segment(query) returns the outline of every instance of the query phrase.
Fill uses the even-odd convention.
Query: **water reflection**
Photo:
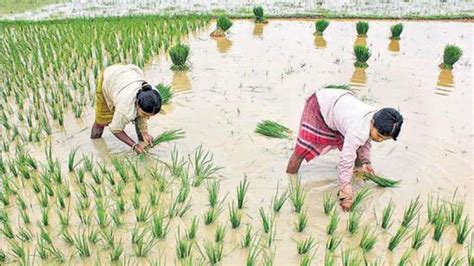
[[[191,90],[191,83],[188,77],[188,72],[186,71],[174,71],[173,73],[173,77],[171,85],[173,90],[173,91],[178,92],[187,91]]]
[[[388,47],[388,50],[392,52],[398,52],[400,51],[400,47],[399,40],[391,40]]]
[[[264,27],[266,24],[262,23],[255,23],[254,26],[253,32],[253,36],[257,37],[261,37],[263,35],[263,31]]]
[[[439,74],[437,83],[437,87],[435,91],[436,94],[447,96],[448,95],[453,91],[454,85],[454,79],[453,75],[452,70],[446,69],[441,69]]]
[[[314,40],[314,44],[317,49],[322,49],[326,48],[327,44],[327,43],[323,36],[317,35]]]
[[[354,43],[354,45],[361,45],[366,46],[367,44],[366,37],[357,37]]]
[[[213,37],[217,44],[217,50],[221,53],[226,53],[231,49],[232,45],[232,41],[225,37]]]
[[[353,74],[351,78],[351,84],[353,84],[355,86],[363,86],[367,81],[367,76],[365,70],[365,68],[362,68],[356,67]]]

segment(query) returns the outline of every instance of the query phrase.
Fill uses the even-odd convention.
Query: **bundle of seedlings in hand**
[[[365,253],[370,252],[373,248],[376,242],[377,242],[376,232],[375,228],[374,230],[370,230],[369,226],[366,226],[363,231],[363,233],[360,241],[359,246],[363,251]]]
[[[325,85],[324,88],[327,89],[336,89],[351,90],[351,86],[348,84],[328,84],[330,85]]]
[[[154,138],[152,143],[150,147],[154,147],[162,143],[173,141],[175,140],[184,138],[184,136],[185,132],[181,129],[173,129],[164,132],[158,136]]]
[[[323,35],[323,33],[329,25],[329,21],[322,19],[315,21],[315,25],[316,31],[314,35],[321,36]]]
[[[190,159],[194,174],[194,178],[193,185],[195,187],[199,187],[203,181],[210,178],[219,171],[222,167],[215,166],[213,163],[213,155],[208,150],[207,152],[202,149],[202,144],[195,150],[193,158]]]
[[[297,215],[297,219],[295,223],[295,227],[297,232],[303,232],[307,224],[308,218],[307,213],[306,211],[302,211]]]
[[[162,83],[159,83],[159,84],[155,86],[159,93],[161,97],[163,105],[168,104],[173,96],[173,93],[171,89],[171,86],[166,85]]]
[[[363,201],[371,195],[371,193],[370,189],[366,188],[364,188],[357,192],[354,198],[353,202],[351,206],[350,211],[353,211],[358,210],[359,206],[361,205]]]
[[[360,68],[367,68],[368,66],[367,62],[371,55],[371,53],[368,47],[363,45],[355,45],[353,49],[354,50],[354,54],[356,58],[356,62],[354,64],[355,67]]]
[[[336,204],[336,200],[331,196],[331,193],[327,192],[323,194],[323,201],[324,213],[327,215],[329,215],[332,211],[334,208]]]
[[[382,187],[397,187],[401,180],[394,180],[386,178],[382,176],[377,175],[373,173],[363,173],[364,180],[365,179],[367,179],[373,182]]]
[[[467,215],[464,220],[460,222],[456,225],[456,236],[457,243],[463,245],[465,240],[470,232],[472,228],[472,226],[469,226],[469,218]]]
[[[300,213],[301,210],[304,204],[306,193],[300,182],[298,182],[298,183],[294,185],[290,185],[290,199],[296,213]]]
[[[237,188],[237,207],[240,209],[242,209],[244,205],[245,200],[245,196],[247,192],[249,186],[249,182],[247,181],[247,177],[245,176],[243,181],[240,181],[239,185]]]
[[[231,27],[233,23],[232,22],[229,18],[229,17],[225,15],[222,15],[217,18],[216,26],[217,26],[216,30],[211,33],[211,37],[223,37],[226,35],[226,31]]]
[[[189,69],[188,64],[187,66],[187,61],[189,54],[190,49],[189,46],[182,44],[178,44],[176,45],[170,49],[169,54],[171,58],[173,65],[171,66],[171,70],[176,71],[184,71]]]
[[[393,40],[400,40],[400,36],[403,30],[403,24],[399,23],[398,24],[392,25],[390,28],[391,32],[391,36],[390,39]]]
[[[229,213],[229,219],[233,229],[237,228],[240,226],[241,220],[241,213],[240,213],[238,208],[235,206],[233,200],[232,203],[228,205]]]
[[[310,236],[310,237],[304,240],[298,241],[297,242],[297,248],[298,254],[302,255],[308,253],[316,244],[314,238]]]
[[[429,233],[430,232],[430,228],[427,227],[427,228],[420,227],[418,223],[417,226],[412,236],[412,241],[411,248],[415,250],[417,250],[422,246],[424,241],[426,237]]]
[[[288,128],[276,122],[268,120],[263,120],[257,124],[257,128],[256,128],[255,132],[265,136],[267,136],[275,138],[286,138],[286,139],[290,138],[291,130]]]
[[[369,29],[369,23],[365,21],[360,21],[356,23],[356,28],[358,35],[358,37],[367,37],[367,33]]]
[[[334,209],[331,214],[329,218],[329,223],[328,223],[326,231],[328,235],[332,235],[335,231],[339,222],[339,212],[335,209]]]
[[[439,66],[443,69],[449,69],[449,70],[453,69],[453,65],[459,60],[462,55],[462,49],[455,45],[449,45],[449,44],[445,46],[443,57],[443,63]]]
[[[347,221],[347,230],[353,235],[357,233],[358,231],[362,215],[363,214],[359,211],[351,211],[349,215],[349,217]]]
[[[408,228],[402,225],[402,226],[399,227],[395,235],[390,239],[388,248],[391,252],[392,251],[401,243],[408,232]]]
[[[414,200],[412,200],[407,208],[405,209],[401,225],[408,228],[409,227],[410,227],[414,220],[414,219],[419,212],[422,206],[418,195],[418,197]]]
[[[393,203],[391,199],[387,206],[383,209],[381,227],[384,229],[388,229],[391,225],[392,224],[390,221],[392,216],[395,209],[395,205]]]
[[[278,191],[278,187],[275,195],[272,199],[272,208],[275,213],[279,212],[286,201],[288,197],[288,191],[286,190],[281,194],[279,196]]]
[[[334,234],[328,238],[326,244],[326,248],[328,252],[334,253],[335,251],[342,241],[342,236],[338,234]]]
[[[253,12],[255,17],[255,23],[267,23],[266,18],[264,16],[264,11],[263,7],[259,6],[257,6],[253,8]]]

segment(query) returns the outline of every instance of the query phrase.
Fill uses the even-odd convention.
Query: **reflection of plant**
[[[368,67],[368,66],[367,62],[371,55],[369,48],[363,45],[355,45],[354,48],[354,53],[356,57],[356,61],[354,64],[355,67],[365,68]]]
[[[356,28],[358,35],[358,37],[367,37],[367,33],[369,29],[369,26],[368,22],[364,21],[360,21],[356,24]]]
[[[446,69],[453,69],[453,65],[459,60],[462,55],[462,49],[457,46],[453,45],[446,45],[444,50],[443,59],[443,63],[441,64],[441,68]]]
[[[170,49],[169,53],[173,64],[171,68],[173,70],[180,71],[189,69],[189,68],[186,64],[189,54],[189,50],[190,50],[189,46],[182,44],[178,44],[176,45]]]
[[[394,25],[393,25],[390,27],[391,33],[392,34],[390,39],[395,40],[400,40],[400,36],[403,30],[403,24],[399,23]]]
[[[319,35],[323,35],[323,33],[329,25],[329,21],[322,19],[321,20],[317,20],[315,24],[316,30],[316,34]]]
[[[256,23],[260,23],[265,22],[264,12],[263,7],[259,6],[257,6],[253,8],[253,12],[255,16],[255,21]]]
[[[217,28],[223,30],[224,32],[228,30],[233,24],[229,17],[225,15],[222,15],[217,18]]]

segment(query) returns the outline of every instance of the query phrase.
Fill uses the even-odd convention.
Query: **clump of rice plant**
[[[249,181],[248,183],[247,178],[245,175],[244,180],[240,181],[239,185],[237,188],[237,207],[240,209],[242,209],[244,205],[245,199],[246,194],[249,186]]]
[[[162,239],[166,238],[167,235],[170,230],[169,227],[169,221],[165,225],[165,220],[164,222],[165,217],[163,214],[159,214],[155,213],[152,215],[151,226],[151,230],[152,236],[156,239]]]
[[[256,128],[255,132],[265,136],[267,136],[275,138],[286,138],[286,139],[290,138],[291,130],[288,128],[276,122],[268,120],[263,120],[257,124],[257,128]]]
[[[440,261],[439,253],[432,249],[433,250],[430,250],[428,254],[424,255],[422,261],[422,265],[427,266],[434,266],[439,265]]]
[[[272,225],[273,219],[272,217],[266,214],[263,208],[264,207],[260,207],[259,209],[259,213],[261,218],[263,228],[265,233],[269,233],[270,230]]]
[[[451,247],[443,260],[442,265],[451,266],[458,266],[463,265],[464,259],[456,255],[454,250]]]
[[[418,197],[414,200],[412,200],[407,208],[405,209],[401,225],[405,227],[410,227],[414,220],[414,219],[419,212],[422,206],[418,195]]]
[[[390,239],[388,247],[389,250],[392,251],[402,242],[408,232],[408,228],[404,226],[400,226],[397,231],[395,235]]]
[[[109,252],[109,257],[110,261],[114,263],[114,262],[118,262],[120,258],[123,253],[123,246],[120,244],[115,244],[111,249],[110,254]]]
[[[188,46],[184,44],[178,44],[174,46],[169,50],[169,54],[171,58],[173,65],[171,66],[171,70],[176,71],[184,71],[189,69],[187,62],[190,50],[189,46]]]
[[[193,187],[199,187],[203,181],[210,178],[218,172],[222,167],[215,166],[213,162],[213,156],[211,152],[203,150],[201,144],[195,151],[192,158],[190,158],[194,174]]]
[[[159,84],[155,86],[158,91],[160,95],[162,100],[162,104],[168,104],[173,96],[173,92],[172,91],[171,86],[166,85],[162,83],[159,83]]]
[[[264,23],[266,22],[266,18],[264,16],[264,10],[262,6],[257,6],[253,8],[253,12],[255,17],[255,23]]]
[[[205,225],[209,225],[213,223],[217,218],[220,212],[218,208],[211,208],[213,207],[209,208],[203,216]]]
[[[353,49],[354,50],[354,54],[356,58],[356,62],[354,64],[355,67],[362,68],[367,68],[368,66],[367,62],[371,55],[371,52],[367,46],[361,45],[355,45]]]
[[[350,266],[363,265],[363,260],[358,252],[356,252],[350,249],[346,249],[348,250],[342,250],[342,258],[341,256],[343,266]]]
[[[443,59],[443,63],[439,66],[443,69],[453,69],[453,65],[459,60],[462,55],[462,49],[455,45],[451,45],[449,44],[445,46],[444,50]]]
[[[248,255],[246,259],[246,265],[248,266],[252,266],[256,264],[257,259],[259,255],[262,250],[258,245],[252,245],[249,250]]]
[[[399,23],[398,24],[392,25],[390,28],[391,32],[391,36],[390,39],[393,40],[400,40],[400,36],[403,30],[403,24]]]
[[[369,29],[369,23],[365,21],[358,21],[356,25],[356,30],[358,34],[358,37],[367,37],[367,33]]]
[[[326,233],[329,235],[332,235],[335,231],[337,228],[339,221],[339,213],[337,210],[333,210],[329,218],[329,222],[326,229]]]
[[[365,252],[370,252],[373,248],[377,241],[376,232],[375,230],[369,230],[371,229],[367,226],[366,226],[363,231],[361,239],[359,243],[359,247]]]
[[[329,21],[328,21],[324,19],[320,19],[315,22],[315,26],[316,30],[315,35],[322,36],[323,34],[323,33],[329,25]]]
[[[390,221],[395,209],[395,206],[392,200],[391,199],[387,206],[383,209],[381,227],[384,229],[388,229],[391,225],[392,224]]]
[[[236,206],[235,207],[233,200],[232,203],[228,205],[229,211],[229,218],[232,228],[234,228],[234,229],[239,227],[241,222],[241,214]]]
[[[272,199],[272,208],[275,213],[279,212],[283,206],[286,201],[288,197],[288,192],[286,189],[283,193],[279,194],[278,193],[278,188],[277,191],[275,195]]]
[[[306,254],[316,245],[315,240],[314,238],[310,236],[310,237],[300,241],[297,241],[297,250],[300,255]]]
[[[460,223],[463,214],[464,208],[464,202],[458,202],[452,201],[454,202],[451,202],[447,205],[449,206],[447,216],[448,214],[448,222],[456,225]]]
[[[212,180],[214,181],[209,182],[207,188],[206,187],[208,194],[208,201],[211,208],[215,208],[217,206],[218,200],[219,186],[220,188],[219,183],[217,180]]]
[[[412,264],[410,264],[410,260],[412,253],[412,249],[408,248],[403,254],[399,261],[398,265],[401,266],[407,266]]]
[[[135,256],[141,258],[147,257],[154,248],[157,242],[153,237],[148,237],[148,241],[146,238],[144,232],[143,233],[137,240],[133,248]]]
[[[358,208],[366,198],[368,198],[371,194],[371,193],[370,189],[366,188],[364,188],[357,192],[354,198],[353,202],[351,206],[350,211],[354,211],[359,209]]]
[[[460,222],[456,225],[456,239],[457,243],[463,245],[465,240],[469,234],[472,228],[472,226],[469,226],[469,218],[467,215],[464,220]]]
[[[222,15],[217,18],[217,22],[216,23],[217,29],[211,33],[211,36],[214,37],[224,37],[226,32],[233,24],[229,17],[225,15]]]
[[[175,140],[184,138],[184,136],[185,132],[181,129],[173,129],[164,132],[153,139],[153,141],[151,145],[151,147],[154,147],[162,143],[173,141]]]
[[[386,178],[382,176],[377,175],[372,173],[363,173],[364,178],[369,180],[373,182],[382,187],[396,187],[402,181],[400,180],[394,180]]]
[[[412,236],[412,241],[411,248],[415,250],[417,250],[422,246],[425,239],[428,234],[429,234],[430,230],[431,229],[427,228],[419,227],[419,224],[418,224]]]
[[[338,234],[334,234],[328,238],[326,244],[326,248],[328,252],[334,253],[335,251],[342,241],[342,236]]]
[[[222,259],[223,253],[223,243],[217,243],[205,241],[204,246],[204,252],[200,251],[203,257],[207,259],[207,262],[211,265],[215,265],[219,263]]]
[[[215,233],[215,237],[214,239],[216,243],[224,242],[223,241],[226,234],[226,227],[219,224],[216,229]]]
[[[300,182],[296,183],[298,184],[292,185],[290,187],[290,199],[296,213],[300,213],[301,210],[304,204],[305,199],[306,197],[306,193]]]
[[[303,232],[306,227],[308,219],[307,213],[306,211],[302,211],[297,215],[297,219],[295,223],[295,227],[297,232]]]
[[[302,257],[301,255],[300,264],[298,265],[303,266],[308,266],[312,265],[312,262],[316,254],[315,252],[312,254],[304,254]]]
[[[351,213],[350,211],[349,217],[347,223],[347,230],[353,235],[357,233],[358,231],[362,215],[363,214],[359,211],[352,211]]]
[[[192,245],[192,241],[191,243],[188,239],[180,238],[179,233],[178,231],[178,235],[176,239],[176,245],[175,249],[176,251],[176,255],[179,260],[182,260],[190,256],[191,255]]]
[[[444,215],[440,215],[435,218],[435,221],[433,225],[434,227],[433,239],[438,242],[441,238],[445,228],[447,225],[447,221],[445,216]]]
[[[246,227],[245,233],[242,238],[241,243],[241,247],[244,248],[248,248],[252,242],[253,242],[256,237],[256,236],[252,231],[252,227],[248,225]]]
[[[327,192],[323,194],[323,203],[324,213],[327,215],[329,215],[333,210],[336,204],[336,200],[331,196],[331,193]]]
[[[77,235],[73,236],[74,242],[74,246],[78,255],[82,258],[90,257],[91,255],[90,247],[89,246],[88,241],[85,236],[87,236],[83,233],[78,233]]]

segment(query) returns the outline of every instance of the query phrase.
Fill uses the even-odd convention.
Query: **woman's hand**
[[[340,200],[340,205],[344,212],[345,210],[345,212],[349,211],[352,205],[353,201],[353,193],[351,184],[346,184],[346,185],[339,189],[338,196]]]
[[[143,146],[141,144],[137,143],[133,146],[133,150],[138,154],[142,154],[141,153],[145,152],[145,150]]]
[[[153,139],[154,139],[150,134],[146,133],[142,133],[143,140],[144,140],[147,145],[151,145],[153,143]]]

